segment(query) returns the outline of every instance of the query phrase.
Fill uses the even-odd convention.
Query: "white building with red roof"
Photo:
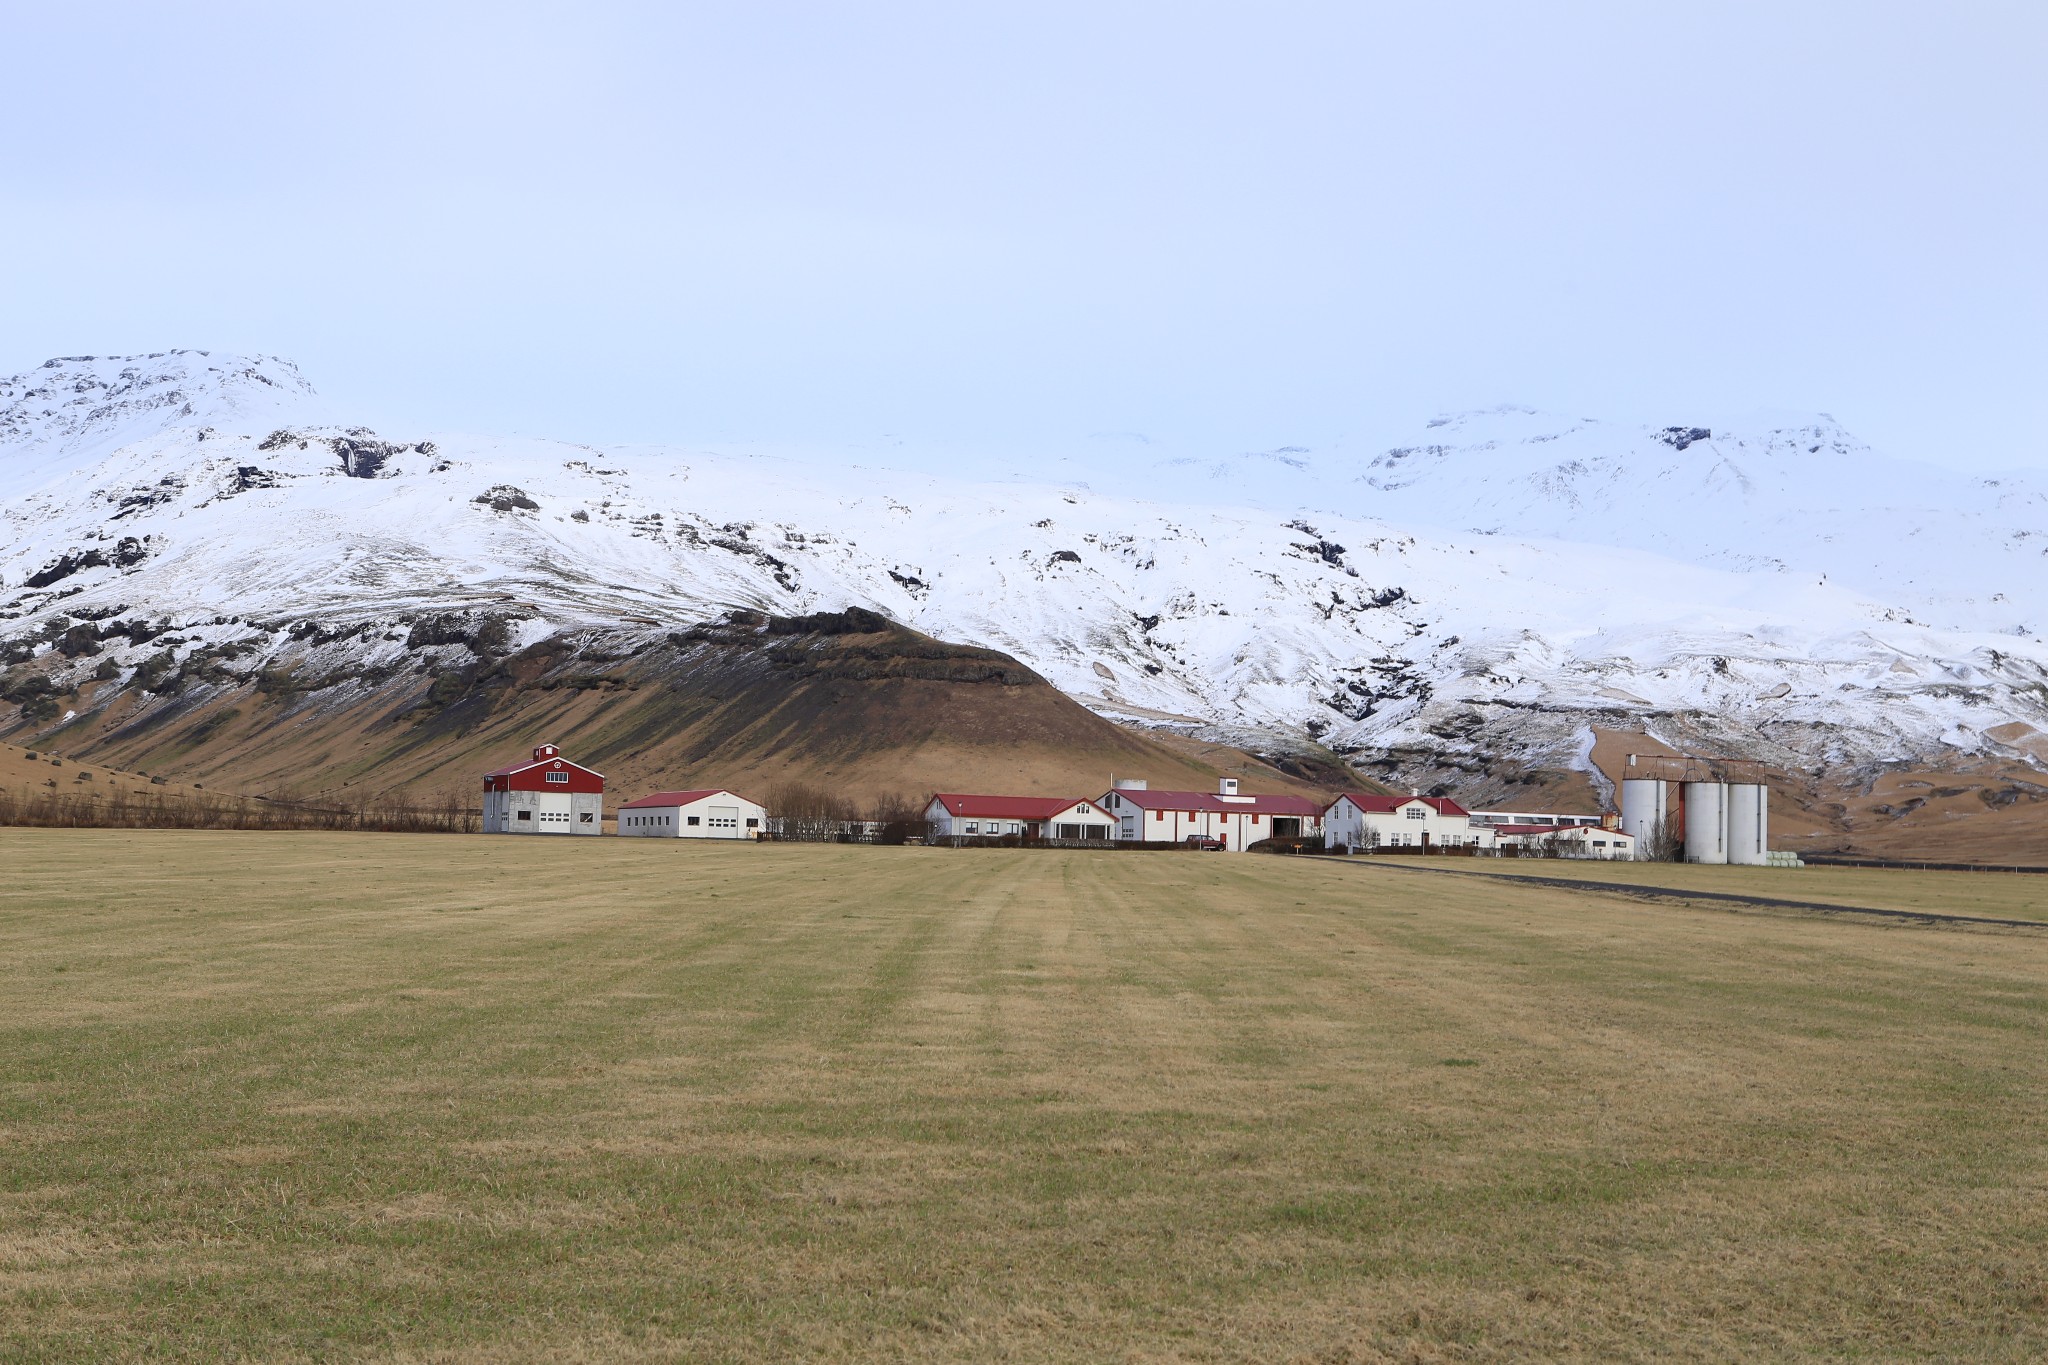
[[[484,833],[601,835],[605,776],[561,757],[557,746],[546,744],[535,747],[531,761],[507,765],[483,775]]]
[[[765,829],[766,812],[761,805],[724,788],[657,792],[626,803],[619,808],[617,830],[620,836],[725,839],[758,839]]]
[[[929,801],[924,814],[934,838],[988,838],[1011,837],[1042,839],[1108,840],[1114,837],[1112,819],[1098,804],[1079,797],[1040,797],[937,793]]]
[[[1616,828],[1607,828],[1599,824],[1554,824],[1505,824],[1491,827],[1498,847],[1517,849],[1522,856],[1554,856],[1564,858],[1634,860],[1636,849],[1635,837]]]
[[[1394,847],[1438,848],[1453,847],[1493,848],[1494,830],[1474,823],[1470,813],[1448,797],[1399,796],[1346,791],[1325,809],[1323,827],[1328,846],[1343,846],[1355,852]]]
[[[1312,799],[1298,796],[1240,793],[1237,778],[1220,778],[1216,792],[1152,790],[1140,783],[1120,783],[1102,796],[1099,803],[1117,819],[1119,840],[1183,843],[1191,839],[1214,840],[1227,851],[1240,852],[1267,838],[1314,837],[1321,833],[1323,805]]]

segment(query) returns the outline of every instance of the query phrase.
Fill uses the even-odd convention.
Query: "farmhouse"
[[[1326,844],[1355,851],[1407,847],[1427,849],[1454,847],[1493,848],[1496,836],[1491,828],[1476,825],[1467,811],[1452,798],[1383,795],[1349,792],[1342,794],[1325,809],[1323,822]]]
[[[1311,799],[1282,795],[1248,795],[1239,793],[1237,778],[1221,778],[1216,793],[1150,790],[1141,782],[1120,782],[1102,797],[1099,804],[1117,818],[1116,839],[1179,843],[1191,838],[1216,839],[1228,851],[1239,852],[1266,838],[1313,837],[1322,831],[1322,807]]]
[[[1525,856],[1532,854],[1577,858],[1633,860],[1635,856],[1635,840],[1632,835],[1598,825],[1568,824],[1497,825],[1491,830],[1500,848],[1515,848]]]
[[[756,839],[765,827],[765,809],[759,804],[724,789],[698,790],[656,792],[620,806],[616,830],[620,836],[731,839]]]
[[[933,837],[1017,837],[1039,839],[1073,839],[1106,840],[1114,838],[1112,820],[1097,804],[1084,799],[1065,797],[1028,797],[938,793],[931,798],[924,813]]]
[[[483,776],[484,833],[597,835],[602,833],[604,775],[560,757],[560,750],[552,744],[536,746],[531,761],[501,767]]]

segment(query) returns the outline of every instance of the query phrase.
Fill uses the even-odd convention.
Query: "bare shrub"
[[[116,791],[101,795],[83,792],[36,791],[28,794],[0,790],[0,825],[70,828],[97,827],[267,830],[318,830],[420,833],[475,833],[480,827],[481,815],[462,790],[450,789],[424,800],[393,794],[360,797],[349,804],[279,797],[230,796],[196,790],[191,794]]]

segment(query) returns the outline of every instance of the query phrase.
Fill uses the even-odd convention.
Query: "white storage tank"
[[[1768,839],[1768,787],[1762,784],[1732,783],[1726,787],[1727,811],[1727,863],[1746,865],[1763,865],[1767,862]]]
[[[1634,838],[1638,858],[1656,857],[1656,835],[1672,819],[1669,807],[1670,784],[1660,779],[1625,778],[1621,784],[1621,829]]]
[[[1728,810],[1727,787],[1721,782],[1690,781],[1683,784],[1685,836],[1684,840],[1685,860],[1692,863],[1723,864],[1728,863]]]

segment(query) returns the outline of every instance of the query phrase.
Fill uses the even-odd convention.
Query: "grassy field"
[[[1372,1361],[2042,1358],[2048,1349],[2048,937],[1716,912],[1315,859],[301,834],[0,830],[0,1359],[115,1359]]]
[[[2048,921],[2048,875],[1986,871],[1969,873],[1820,866],[1784,870],[1765,867],[1576,860],[1476,858],[1432,861],[1425,865],[1511,876],[1556,877],[1781,898],[1835,904],[1986,917]]]

